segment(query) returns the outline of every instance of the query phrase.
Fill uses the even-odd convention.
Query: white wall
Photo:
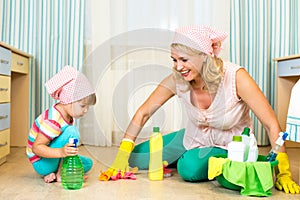
[[[87,45],[88,43],[87,55],[93,51],[99,45],[111,37],[127,31],[145,28],[157,28],[173,30],[178,27],[181,26],[193,24],[208,24],[225,31],[230,32],[230,0],[186,0],[184,1],[178,0],[101,0],[87,0],[87,19],[86,23],[87,25],[86,34],[88,38]],[[229,44],[229,39],[224,44],[224,51],[222,55],[225,59],[229,57]]]
[[[172,72],[172,61],[170,57],[169,48],[175,28],[186,25],[197,24],[205,24],[230,32],[230,0],[150,0],[87,0],[86,34],[87,38],[86,42],[87,72],[96,85],[98,102],[94,108],[95,115],[87,116],[82,125],[82,131],[90,132],[84,135],[83,142],[87,144],[104,145],[118,144],[131,118],[135,112],[162,79],[168,74]],[[185,115],[176,96],[154,115],[145,126],[139,136],[140,140],[147,139],[154,125],[158,124],[163,132],[169,132],[183,128]],[[229,39],[223,43],[224,50],[220,55],[225,59],[229,59]],[[97,135],[89,136],[93,131]]]

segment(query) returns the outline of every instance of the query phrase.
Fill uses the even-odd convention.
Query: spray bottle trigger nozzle
[[[74,144],[74,147],[77,147],[78,139],[74,138],[69,138],[69,142],[70,144]]]
[[[282,138],[284,141],[285,141],[288,135],[288,133],[286,132],[284,132]]]

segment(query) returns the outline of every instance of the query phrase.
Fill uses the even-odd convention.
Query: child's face
[[[89,104],[85,101],[83,100],[82,100],[72,103],[72,110],[70,114],[73,118],[79,118],[84,116],[87,112],[89,108]]]

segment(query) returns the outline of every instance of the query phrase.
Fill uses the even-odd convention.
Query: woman
[[[177,29],[171,47],[171,58],[173,59],[175,72],[164,79],[141,107],[137,110],[126,131],[117,156],[111,167],[99,176],[99,180],[108,180],[121,170],[122,174],[128,170],[128,160],[132,150],[133,153],[130,158],[130,165],[145,168],[143,160],[143,147],[148,145],[147,142],[137,145],[133,151],[135,140],[142,128],[155,111],[176,94],[183,101],[188,115],[188,121],[186,129],[164,136],[164,143],[169,144],[164,149],[164,160],[171,162],[178,159],[177,164],[178,173],[185,181],[202,181],[207,179],[208,158],[214,155],[227,153],[227,145],[232,139],[232,135],[240,135],[245,127],[250,127],[253,133],[249,112],[250,108],[263,125],[267,132],[272,146],[274,146],[281,130],[275,114],[262,92],[244,68],[232,63],[224,62],[217,56],[221,48],[221,43],[227,36],[226,32],[219,31],[207,26],[188,26]],[[277,157],[279,162],[276,187],[288,193],[299,193],[299,187],[291,178],[288,157],[283,146]]]

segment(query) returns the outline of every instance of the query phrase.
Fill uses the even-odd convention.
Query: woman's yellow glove
[[[275,184],[276,188],[280,190],[284,190],[286,194],[287,193],[291,193],[293,194],[298,193],[300,192],[300,188],[299,185],[292,180],[292,176],[291,174],[288,156],[286,153],[278,153],[277,157],[276,158],[278,161],[278,167],[277,178]]]
[[[131,153],[134,147],[134,143],[132,140],[128,139],[123,139],[120,146],[116,157],[112,165],[111,166],[108,170],[104,172],[100,171],[100,175],[98,179],[101,181],[106,181],[110,180],[110,178],[115,176],[120,172],[122,177],[123,177],[125,172],[129,172],[129,167],[128,160]]]

